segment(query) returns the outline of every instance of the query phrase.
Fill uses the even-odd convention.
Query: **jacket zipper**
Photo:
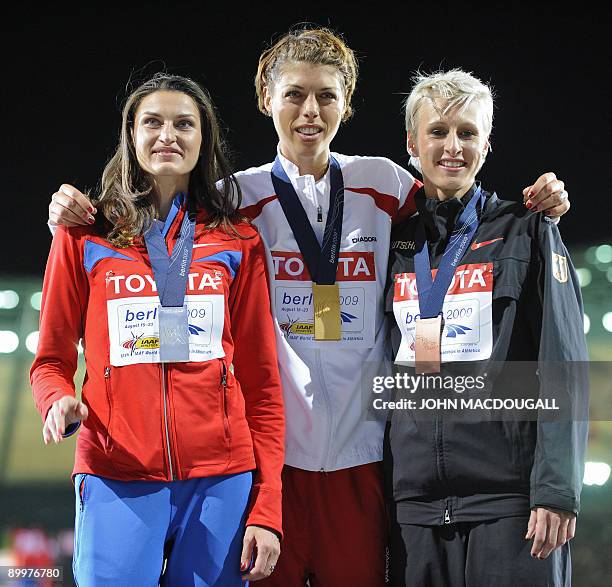
[[[332,431],[334,427],[334,421],[328,391],[325,383],[325,379],[322,375],[323,372],[321,362],[321,351],[317,349],[315,351],[317,370],[321,387],[322,393],[327,410],[328,423],[327,440],[324,463],[319,472],[325,472],[329,465],[330,458],[332,447]]]
[[[176,480],[173,468],[170,442],[168,421],[167,410],[167,397],[166,374],[165,364],[161,363],[162,378],[163,396],[163,411],[164,421],[166,440],[166,445],[168,461],[169,467],[170,477],[172,481]]]
[[[109,404],[109,418],[107,426],[107,432],[105,442],[105,448],[108,453],[112,444],[111,435],[111,429],[112,415],[113,411],[110,380],[111,370],[110,366],[104,366],[104,375],[106,392]]]
[[[441,415],[436,413],[435,428],[435,437],[436,459],[436,467],[440,483],[445,489],[448,495],[450,491],[443,469],[442,460],[443,447],[442,444],[442,432],[441,432],[443,423]],[[445,507],[443,517],[443,524],[451,524],[451,508],[448,498],[445,502]]]
[[[223,416],[224,430],[226,438],[230,437],[229,425],[229,421],[227,407],[227,369],[225,360],[221,359],[222,372],[221,381],[222,389],[223,397],[222,395],[223,409]]]

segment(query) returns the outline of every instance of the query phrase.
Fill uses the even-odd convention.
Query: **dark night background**
[[[45,222],[49,197],[64,181],[93,189],[116,142],[123,90],[133,71],[148,75],[165,66],[169,72],[187,75],[204,84],[212,95],[227,132],[237,169],[270,161],[275,153],[276,141],[272,121],[257,112],[252,80],[260,51],[292,25],[305,21],[331,27],[342,32],[360,58],[361,73],[354,102],[356,114],[341,130],[331,148],[346,154],[386,155],[402,165],[407,164],[401,107],[402,94],[410,90],[410,77],[418,67],[425,71],[461,66],[494,85],[497,95],[491,154],[480,176],[485,185],[504,197],[518,199],[522,188],[550,169],[565,181],[574,207],[562,221],[562,234],[569,245],[609,242],[611,231],[608,217],[610,114],[609,32],[604,29],[604,16],[587,3],[574,4],[570,11],[553,4],[507,2],[501,8],[492,3],[411,3],[402,8],[382,1],[361,4],[315,3],[254,4],[243,10],[235,3],[105,4],[76,9],[58,6],[43,11],[26,4],[0,24],[3,61],[2,162],[4,221],[1,274],[42,275],[50,241]]]

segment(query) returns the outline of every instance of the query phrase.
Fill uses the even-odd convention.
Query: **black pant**
[[[527,530],[528,516],[495,519],[484,522],[468,522],[437,526],[424,526],[393,523],[391,535],[391,575],[393,587],[514,587],[518,585],[532,587],[569,587],[571,583],[571,566],[569,544],[556,549],[545,560],[533,559],[530,553],[532,542],[524,539]]]

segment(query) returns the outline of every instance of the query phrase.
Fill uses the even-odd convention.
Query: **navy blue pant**
[[[530,554],[533,541],[524,539],[527,530],[528,516],[519,516],[480,522],[467,522],[436,526],[424,526],[393,523],[391,535],[391,575],[393,587],[508,587],[524,586],[535,587],[569,587],[571,583],[571,569],[569,543],[555,550],[545,560],[533,559]]]
[[[73,565],[75,579],[79,587],[162,586],[199,587],[242,587],[240,564],[245,516],[253,475],[248,472],[234,475],[201,478],[172,482],[120,481],[80,474],[75,477],[76,504],[75,547]]]

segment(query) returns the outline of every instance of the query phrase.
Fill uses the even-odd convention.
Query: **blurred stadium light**
[[[602,486],[608,481],[611,471],[611,467],[607,463],[599,462],[585,462],[585,470],[583,484],[591,486],[591,485]]]

